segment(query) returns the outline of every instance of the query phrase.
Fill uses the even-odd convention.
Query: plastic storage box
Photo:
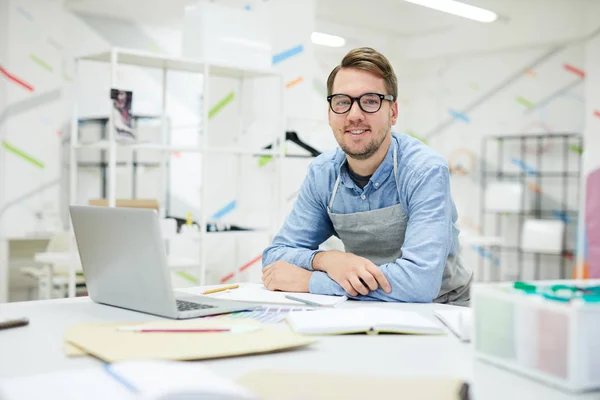
[[[473,343],[476,357],[480,359],[569,391],[576,392],[600,390],[600,280],[563,280],[530,282],[474,284],[472,302],[474,314],[473,325]]]

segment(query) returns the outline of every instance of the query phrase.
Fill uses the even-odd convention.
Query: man
[[[449,303],[467,305],[470,299],[471,272],[463,268],[459,254],[458,230],[455,226],[457,214],[450,192],[449,170],[444,159],[430,148],[412,137],[391,133],[398,117],[397,78],[388,60],[372,48],[358,48],[349,52],[331,73],[327,82],[329,108],[328,113],[329,122],[340,148],[319,156],[311,163],[295,204],[283,227],[263,254],[263,283],[270,290],[349,296],[361,300]],[[344,244],[345,252],[319,250],[319,245],[332,235],[337,236]]]

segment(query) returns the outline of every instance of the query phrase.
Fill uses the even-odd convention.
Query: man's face
[[[339,145],[349,157],[360,160],[367,159],[377,152],[390,130],[391,126],[395,125],[398,113],[397,101],[391,102],[387,100],[382,100],[381,108],[375,113],[364,112],[355,101],[349,111],[343,114],[336,114],[328,107],[329,124]],[[343,68],[338,71],[334,81],[332,94],[345,94],[351,97],[358,97],[366,93],[391,94],[386,91],[384,79],[370,72],[349,68]]]

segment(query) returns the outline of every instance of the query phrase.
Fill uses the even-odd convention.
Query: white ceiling
[[[560,32],[553,36],[551,30],[576,30],[584,3],[600,0],[461,0],[468,3],[492,10],[500,15],[500,21],[490,24],[483,24],[430,9],[400,0],[316,0],[316,30],[345,37],[349,47],[374,43],[384,50],[390,49],[397,52],[409,39],[421,47],[427,47],[430,41],[461,34],[460,41],[476,36],[483,41],[490,34],[500,38],[518,34],[522,41],[519,45],[524,46],[534,43],[538,45],[544,41],[549,42],[560,36]],[[175,27],[181,25],[185,6],[199,0],[64,0],[67,7],[75,11],[97,14],[130,20],[143,24]],[[318,53],[335,55],[348,49],[318,48]],[[252,0],[216,0],[222,4],[252,4]]]
[[[400,0],[316,0],[316,10],[317,20],[323,23],[331,23],[359,29],[364,29],[373,32],[402,37],[433,33],[452,28],[456,24],[465,23],[463,19],[429,9]],[[71,10],[126,19],[132,19],[141,23],[172,26],[181,22],[183,18],[183,10],[186,5],[194,3],[194,0],[65,0],[66,6]],[[218,3],[236,3],[236,0],[219,0]],[[489,2],[485,0],[469,0],[474,4]],[[517,0],[521,1],[554,1],[552,0]],[[514,3],[515,0],[503,0],[503,2]]]

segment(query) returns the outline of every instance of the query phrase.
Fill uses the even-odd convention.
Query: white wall
[[[75,75],[74,56],[102,51],[112,46],[117,46],[180,55],[182,27],[145,25],[129,20],[65,10],[60,3],[37,0],[3,0],[0,4],[7,9],[10,20],[10,39],[2,41],[10,56],[9,68],[36,87],[33,93],[1,80],[0,90],[8,92],[2,98],[9,106],[24,103],[29,108],[10,117],[0,128],[10,143],[44,163],[42,167],[3,149],[1,157],[6,157],[6,168],[1,169],[4,200],[0,205],[2,234],[23,234],[42,229],[63,210],[63,218],[68,200],[67,157],[60,152],[69,148],[60,142],[68,135],[68,125],[74,99],[81,117],[95,117],[108,114],[109,65],[87,62],[79,64],[76,82],[71,82]],[[263,7],[270,13],[274,55],[302,45],[302,52],[276,64],[275,68],[282,73],[284,87],[251,91],[252,85],[242,88],[233,80],[215,79],[211,84],[210,107],[233,91],[234,99],[210,120],[211,140],[212,145],[234,144],[258,149],[272,142],[272,134],[265,136],[270,114],[282,104],[285,112],[284,128],[297,131],[301,138],[320,150],[330,146],[332,137],[323,135],[326,102],[315,86],[316,69],[310,35],[314,28],[314,1],[301,0],[266,2],[228,1],[231,7],[250,7],[249,12]],[[171,215],[184,218],[189,211],[197,220],[201,206],[211,215],[234,200],[238,207],[222,218],[223,222],[249,227],[268,226],[273,207],[269,192],[274,170],[274,162],[261,167],[256,158],[248,157],[241,161],[231,157],[220,157],[210,160],[211,174],[207,185],[212,188],[206,204],[200,204],[201,169],[199,155],[183,154],[171,156]],[[167,111],[174,129],[171,136],[173,144],[196,144],[199,136],[202,79],[195,74],[168,73]],[[123,66],[117,72],[117,87],[134,91],[133,114],[158,114],[161,106],[161,72]],[[266,235],[256,238],[210,244],[209,263],[216,267],[213,276],[215,281],[260,254],[268,243]],[[78,204],[85,204],[89,198],[101,198],[101,176],[98,168],[81,168],[78,173]],[[286,206],[291,207],[294,193],[302,181],[309,159],[289,159],[286,163],[285,197],[290,199]],[[157,182],[161,179],[160,170],[146,169],[138,173],[138,197],[160,197]],[[132,188],[127,169],[118,172],[117,197],[130,197]],[[99,128],[92,126],[82,126],[80,140],[98,140]],[[139,132],[142,140],[156,140],[158,126],[147,125]],[[101,156],[97,150],[79,152],[80,161],[98,162]],[[40,102],[31,101],[39,94],[57,94]],[[256,277],[256,267],[235,279]],[[307,154],[290,143],[288,147],[290,153]],[[139,156],[148,161],[156,160],[155,154],[146,153]],[[47,217],[40,222],[37,217],[42,211]],[[44,64],[31,60],[34,53]],[[284,99],[283,103],[277,95],[281,88]],[[118,159],[126,158],[122,150]]]
[[[466,23],[449,32],[428,35],[399,42],[404,50],[404,57],[394,62],[399,79],[400,116],[395,130],[423,138],[452,164],[470,168],[467,174],[454,173],[452,177],[452,192],[459,211],[459,222],[463,231],[477,233],[483,222],[480,215],[480,197],[482,181],[480,163],[484,162],[488,168],[497,168],[496,153],[492,148],[486,159],[481,158],[482,138],[491,135],[531,134],[550,132],[570,132],[583,134],[587,119],[586,105],[589,76],[584,79],[572,70],[590,72],[586,47],[592,41],[587,35],[595,29],[592,22],[588,27],[581,23],[587,13],[574,4],[556,0],[541,9],[538,2],[523,2],[517,21],[508,23],[500,22],[491,25]],[[566,167],[574,171],[581,159],[576,152],[569,152],[568,165],[564,165],[560,143],[543,142],[549,148],[537,159],[534,149],[527,149],[524,162],[537,169],[559,171]],[[543,179],[543,208],[555,205],[562,197],[561,180]],[[508,246],[515,246],[519,224],[517,216],[500,216]],[[521,158],[520,148],[507,146],[500,162],[505,172],[518,172],[520,168],[511,162],[512,158]],[[558,257],[542,257],[541,278],[557,278],[560,271]],[[506,278],[515,278],[516,258],[513,254],[501,254],[500,262]],[[468,264],[477,271],[480,256],[478,249],[466,244],[462,250]],[[568,187],[568,209],[578,210],[576,182],[571,180]],[[485,235],[492,236],[496,234],[496,217],[491,215],[485,218]],[[576,220],[568,223],[568,247],[574,249],[576,237]],[[524,279],[533,278],[532,257],[525,256]],[[567,273],[570,277],[574,262],[569,259]],[[556,21],[562,21],[559,29]]]
[[[6,69],[9,63],[8,54],[9,11],[9,0],[0,0],[0,66]],[[6,108],[7,104],[7,87],[9,83],[5,77],[0,77],[0,116]],[[0,150],[0,178],[3,178],[5,167],[5,152]],[[4,179],[0,179],[0,207],[4,204],[4,200],[6,196],[5,191]],[[0,137],[3,140],[6,133],[6,126],[1,119],[0,122]],[[3,232],[0,226],[0,234]],[[1,214],[0,216],[0,224],[1,222]]]

